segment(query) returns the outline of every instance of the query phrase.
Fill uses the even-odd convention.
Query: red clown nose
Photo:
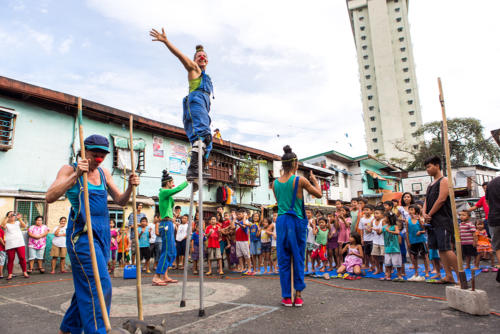
[[[100,157],[95,157],[94,159],[98,164],[99,162],[99,164],[103,162],[104,158]]]

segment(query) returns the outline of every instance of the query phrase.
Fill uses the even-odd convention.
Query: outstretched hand
[[[167,42],[167,38],[166,34],[164,30],[164,28],[162,28],[162,33],[159,33],[156,29],[152,29],[149,34],[150,34],[151,37],[153,37],[152,41],[156,41],[165,42],[163,43]]]

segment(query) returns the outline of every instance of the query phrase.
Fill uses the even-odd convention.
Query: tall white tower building
[[[357,51],[363,106],[363,111],[367,148],[369,154],[384,154],[384,159],[409,157],[408,155],[394,148],[395,142],[402,142],[409,148],[417,148],[419,140],[413,133],[422,125],[422,121],[408,21],[408,0],[346,0]]]

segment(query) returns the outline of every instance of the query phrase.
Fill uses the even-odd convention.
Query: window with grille
[[[372,132],[376,132],[376,127],[372,127],[371,130]]]
[[[44,224],[46,224],[45,217],[45,201],[41,200],[17,199],[16,198],[15,205],[15,211],[23,215],[23,221],[29,226],[34,224],[36,216],[40,216],[44,217]]]
[[[123,210],[121,210],[109,209],[109,217],[115,221],[115,227],[120,228],[123,226]]]
[[[112,135],[113,139],[113,168],[124,170],[131,170],[131,159],[129,139],[116,135]],[[136,172],[141,173],[145,172],[145,150],[146,144],[145,140],[141,138],[136,138],[138,139],[134,139],[133,147],[135,168]]]
[[[415,114],[415,111],[411,110],[410,112],[409,110],[409,115],[411,115],[411,116]]]
[[[375,117],[373,116],[371,117],[370,118],[371,121],[375,121]]]
[[[15,128],[15,123],[17,114],[15,113],[14,109],[9,108],[0,106],[0,151],[7,151],[13,147],[13,143]]]
[[[378,149],[374,149],[374,153],[377,154],[378,154],[379,150]]]
[[[232,158],[217,152],[212,152],[209,158],[208,165],[208,172],[210,175],[209,180],[221,182],[233,183],[234,166],[236,161]]]

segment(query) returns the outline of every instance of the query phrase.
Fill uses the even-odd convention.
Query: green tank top
[[[274,190],[278,204],[278,215],[283,215],[289,210],[292,203],[294,184],[296,176],[291,176],[287,182],[281,183],[277,178],[274,182]],[[302,210],[303,203],[303,199],[296,198],[295,204],[293,210],[299,218],[303,219],[304,218]]]
[[[328,235],[329,231],[328,228],[324,231],[320,229],[322,228],[318,228],[318,231],[316,235],[316,243],[320,244],[321,245],[326,245],[327,243]]]
[[[195,79],[189,80],[189,93],[190,93],[196,90],[200,86],[202,78],[201,74],[200,77],[199,77]]]

